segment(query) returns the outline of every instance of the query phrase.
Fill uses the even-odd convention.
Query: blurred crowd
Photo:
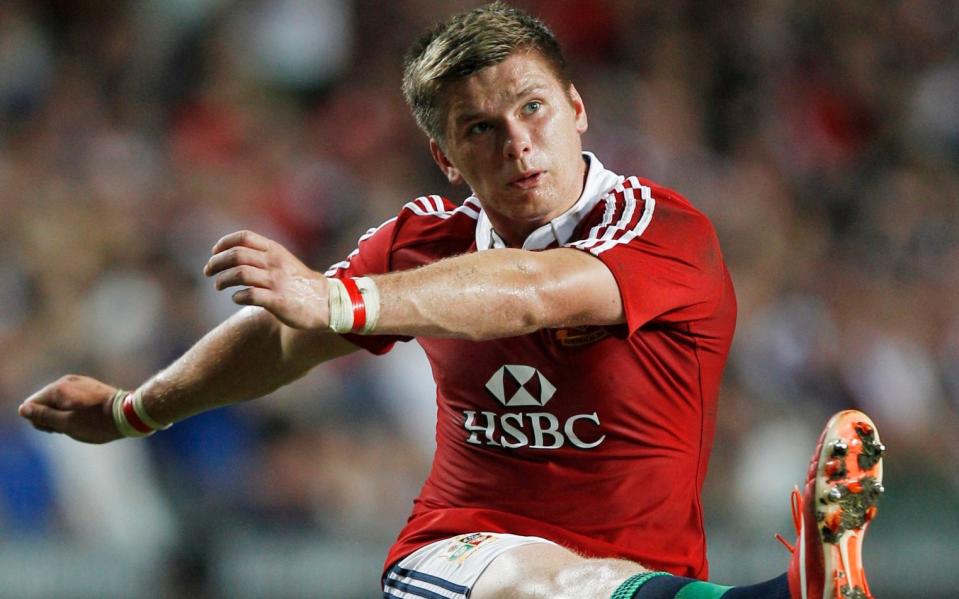
[[[459,202],[469,190],[449,187],[433,163],[400,94],[401,58],[414,36],[435,21],[480,3],[462,0],[129,0],[7,0],[0,3],[0,496],[0,539],[71,539],[111,547],[145,563],[167,563],[175,584],[203,586],[210,545],[224,529],[295,531],[387,543],[401,525],[429,465],[435,411],[428,368],[414,343],[380,359],[358,354],[325,366],[269,398],[195,417],[149,439],[91,448],[33,431],[15,416],[16,404],[63,373],[84,373],[130,389],[164,366],[236,308],[200,274],[215,240],[242,227],[279,239],[320,272],[346,255],[366,229],[385,221],[418,194],[440,193]],[[819,427],[833,410],[852,405],[872,414],[893,452],[886,469],[909,489],[886,499],[909,513],[959,504],[959,135],[959,4],[945,0],[892,0],[885,2],[638,2],[631,0],[515,0],[549,24],[563,43],[590,120],[584,144],[615,172],[645,176],[677,190],[712,217],[740,298],[739,324],[721,398],[717,439],[706,495],[710,525],[767,535],[786,518],[788,489],[800,480]],[[748,521],[738,505],[754,506]]]

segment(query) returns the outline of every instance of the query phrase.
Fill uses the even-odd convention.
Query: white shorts
[[[538,543],[556,544],[551,541],[539,537],[483,532],[455,536],[426,545],[398,562],[388,570],[383,580],[383,599],[463,599],[468,598],[475,583],[494,558],[511,549],[519,546]]]

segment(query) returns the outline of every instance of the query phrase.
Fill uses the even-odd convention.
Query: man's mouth
[[[510,180],[509,185],[516,188],[523,189],[527,189],[537,186],[545,171],[539,170],[529,170]]]

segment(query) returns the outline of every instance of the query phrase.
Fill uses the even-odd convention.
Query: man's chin
[[[538,228],[550,222],[555,216],[552,212],[543,210],[532,210],[519,212],[508,215],[512,222],[521,223],[531,230]]]
[[[487,212],[495,212],[511,220],[522,223],[546,222],[565,211],[570,206],[560,206],[555,198],[556,194],[545,188],[538,188],[530,190],[524,190],[520,193],[510,193],[500,196],[495,203],[483,202],[482,197],[480,200]]]

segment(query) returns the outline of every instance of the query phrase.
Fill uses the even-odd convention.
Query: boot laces
[[[797,537],[801,531],[803,507],[803,497],[797,485],[790,494],[791,506],[794,525]],[[776,532],[775,538],[785,546],[790,553],[795,553],[796,547],[790,543],[780,534]]]

